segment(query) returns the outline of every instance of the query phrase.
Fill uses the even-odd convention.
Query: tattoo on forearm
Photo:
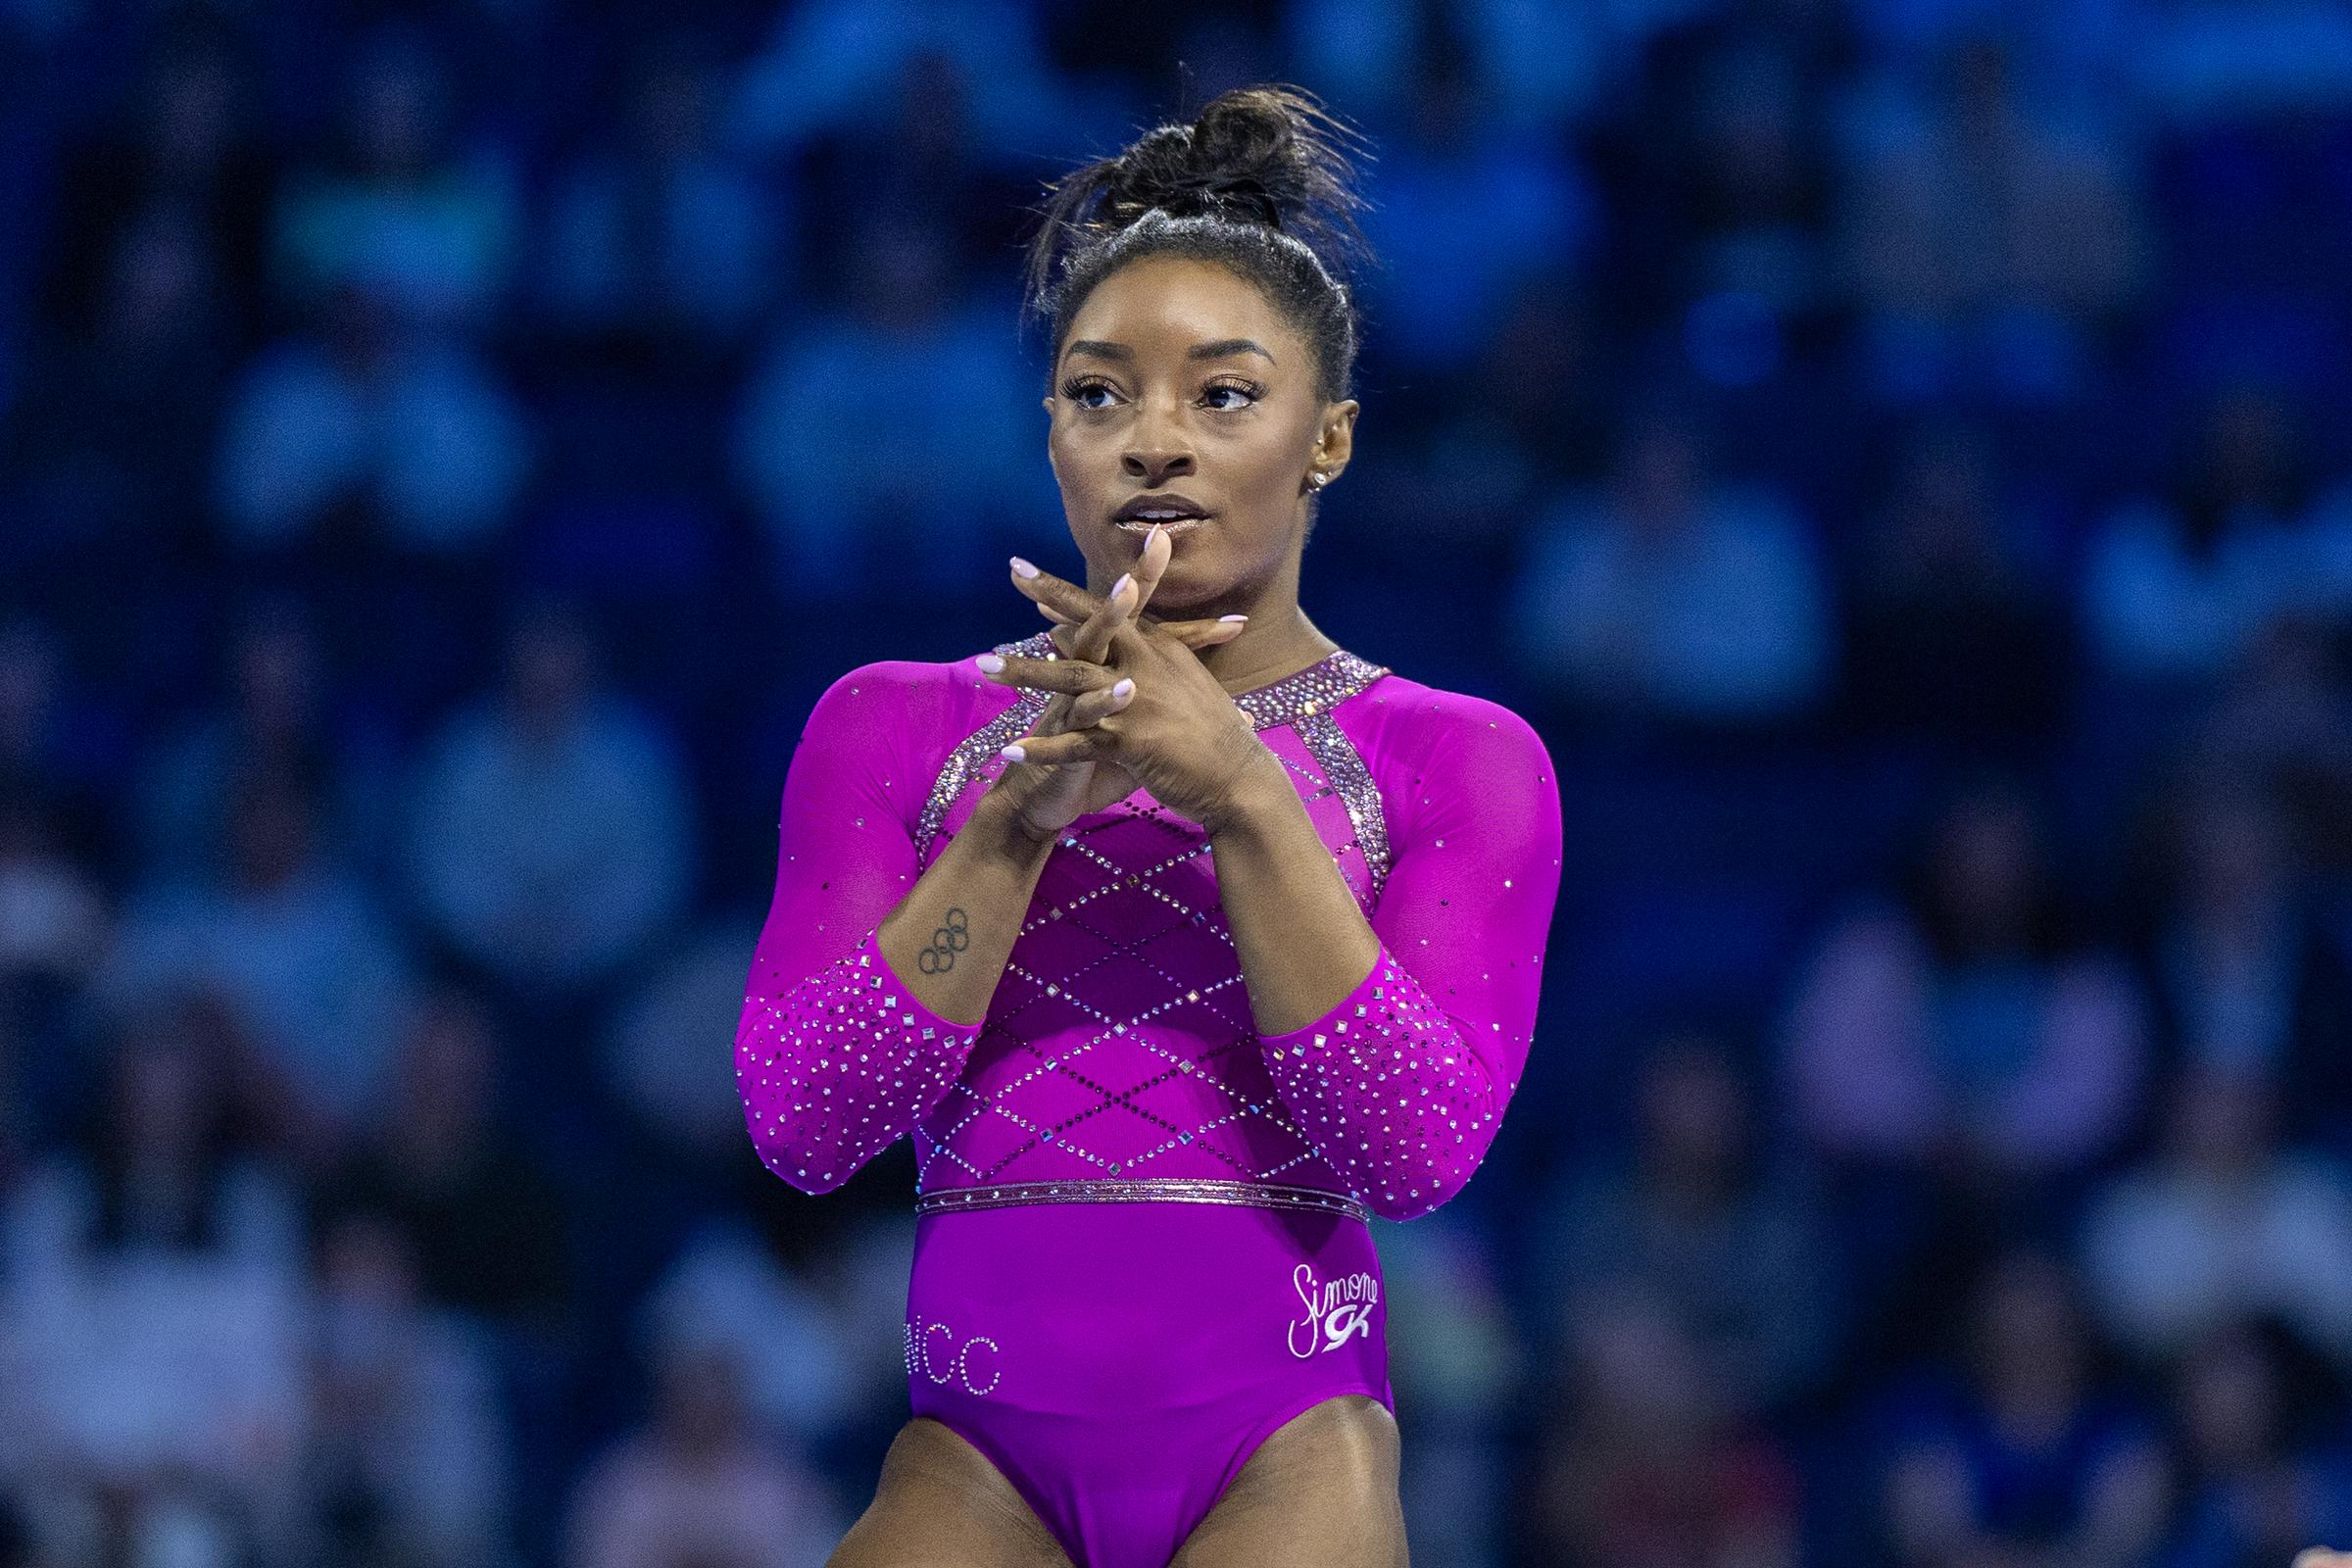
[[[953,969],[956,954],[965,950],[970,945],[966,913],[959,907],[951,907],[944,916],[943,922],[933,933],[932,944],[918,953],[918,968],[925,974],[945,973]]]

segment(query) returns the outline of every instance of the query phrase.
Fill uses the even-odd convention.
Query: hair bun
[[[1300,89],[1270,85],[1232,89],[1209,101],[1193,125],[1165,124],[1145,133],[1129,149],[1101,168],[1100,200],[1093,225],[1106,230],[1125,226],[1155,208],[1177,218],[1205,216],[1257,224],[1298,235],[1334,259],[1362,245],[1352,216],[1364,205],[1354,189],[1348,151],[1360,149],[1360,138]]]

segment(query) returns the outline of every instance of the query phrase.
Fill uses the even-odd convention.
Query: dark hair
[[[1027,261],[1027,307],[1048,323],[1050,347],[1057,353],[1071,317],[1096,286],[1119,268],[1148,256],[1172,255],[1215,262],[1250,279],[1309,342],[1316,357],[1318,391],[1329,401],[1348,396],[1357,345],[1357,316],[1344,271],[1371,256],[1353,217],[1366,206],[1354,188],[1350,150],[1362,155],[1362,138],[1298,89],[1272,85],[1231,89],[1208,102],[1194,125],[1163,124],[1146,133],[1122,153],[1084,166],[1054,184]]]

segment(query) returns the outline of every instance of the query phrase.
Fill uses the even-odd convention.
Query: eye
[[[1059,396],[1085,409],[1100,409],[1105,406],[1109,397],[1114,395],[1108,382],[1093,377],[1074,377],[1062,383]],[[1099,391],[1106,396],[1104,401],[1088,401],[1088,395]]]
[[[1202,394],[1203,401],[1215,412],[1233,412],[1252,405],[1263,396],[1263,388],[1246,381],[1222,381],[1209,384]],[[1237,401],[1218,403],[1209,401],[1222,394],[1231,394]]]

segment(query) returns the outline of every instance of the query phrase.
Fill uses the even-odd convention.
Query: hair
[[[1178,256],[1221,264],[1255,285],[1310,345],[1315,357],[1318,392],[1328,401],[1348,397],[1358,344],[1358,316],[1346,273],[1372,256],[1354,218],[1366,205],[1356,190],[1350,153],[1365,157],[1362,138],[1299,89],[1268,85],[1232,89],[1209,101],[1194,124],[1163,124],[1147,132],[1120,154],[1091,163],[1051,184],[1041,225],[1028,250],[1026,298],[1029,311],[1048,324],[1050,348],[1057,354],[1071,318],[1096,286],[1121,268],[1150,256]]]

